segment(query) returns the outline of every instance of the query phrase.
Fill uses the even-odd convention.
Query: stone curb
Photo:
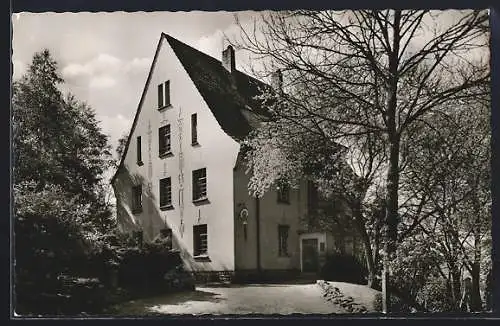
[[[368,311],[366,307],[360,304],[354,302],[353,297],[347,297],[336,287],[331,284],[327,281],[321,280],[317,280],[317,285],[322,289],[324,299],[331,303],[339,305],[343,308],[350,313],[367,313]]]

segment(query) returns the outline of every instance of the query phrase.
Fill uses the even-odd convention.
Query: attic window
[[[191,141],[192,145],[196,145],[198,144],[197,129],[197,114],[195,113],[191,115]]]
[[[167,107],[171,105],[170,100],[170,80],[158,85],[158,108],[161,109],[165,107]]]
[[[136,143],[137,141],[137,148],[136,146],[137,156],[137,164],[139,165],[143,165],[142,158],[142,153],[141,140],[141,136],[137,136]]]

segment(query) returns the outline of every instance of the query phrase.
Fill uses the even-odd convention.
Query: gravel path
[[[115,313],[119,315],[182,314],[248,314],[252,313],[263,314],[291,314],[295,313],[312,314],[346,313],[341,307],[327,302],[323,298],[321,290],[317,284],[295,284],[291,285],[275,284],[266,284],[262,285],[251,285],[220,287],[199,287],[193,292],[179,293],[129,302],[118,307]]]

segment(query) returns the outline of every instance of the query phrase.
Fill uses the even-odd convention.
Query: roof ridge
[[[170,39],[181,44],[182,45],[188,47],[202,55],[203,55],[217,62],[222,66],[222,61],[204,52],[203,52],[196,48],[184,42],[183,42],[169,34],[163,32],[161,33],[167,40],[168,41]],[[265,85],[265,86],[272,87],[269,84],[255,77],[250,75],[245,72],[235,68],[235,72],[242,74],[246,77],[250,78],[259,83],[261,83]]]

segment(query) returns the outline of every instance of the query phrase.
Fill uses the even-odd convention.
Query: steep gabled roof
[[[167,40],[179,60],[217,120],[219,124],[228,135],[237,140],[242,140],[255,126],[260,117],[268,117],[268,112],[255,97],[263,92],[272,91],[270,86],[237,70],[231,73],[225,69],[220,61],[166,34],[162,33],[156,49],[153,61],[139,103],[129,135],[118,167],[111,181],[112,184],[121,169],[131,141],[130,137],[134,131],[146,92],[148,88],[157,59],[163,38]]]
[[[261,105],[260,100],[254,98],[264,91],[271,91],[270,86],[237,70],[231,73],[225,69],[220,61],[206,54],[191,47],[166,34],[166,38],[171,47],[222,128],[228,135],[236,139],[241,139],[245,137],[252,128],[252,123],[249,119],[248,114],[249,112],[261,115],[266,115],[266,111]]]

